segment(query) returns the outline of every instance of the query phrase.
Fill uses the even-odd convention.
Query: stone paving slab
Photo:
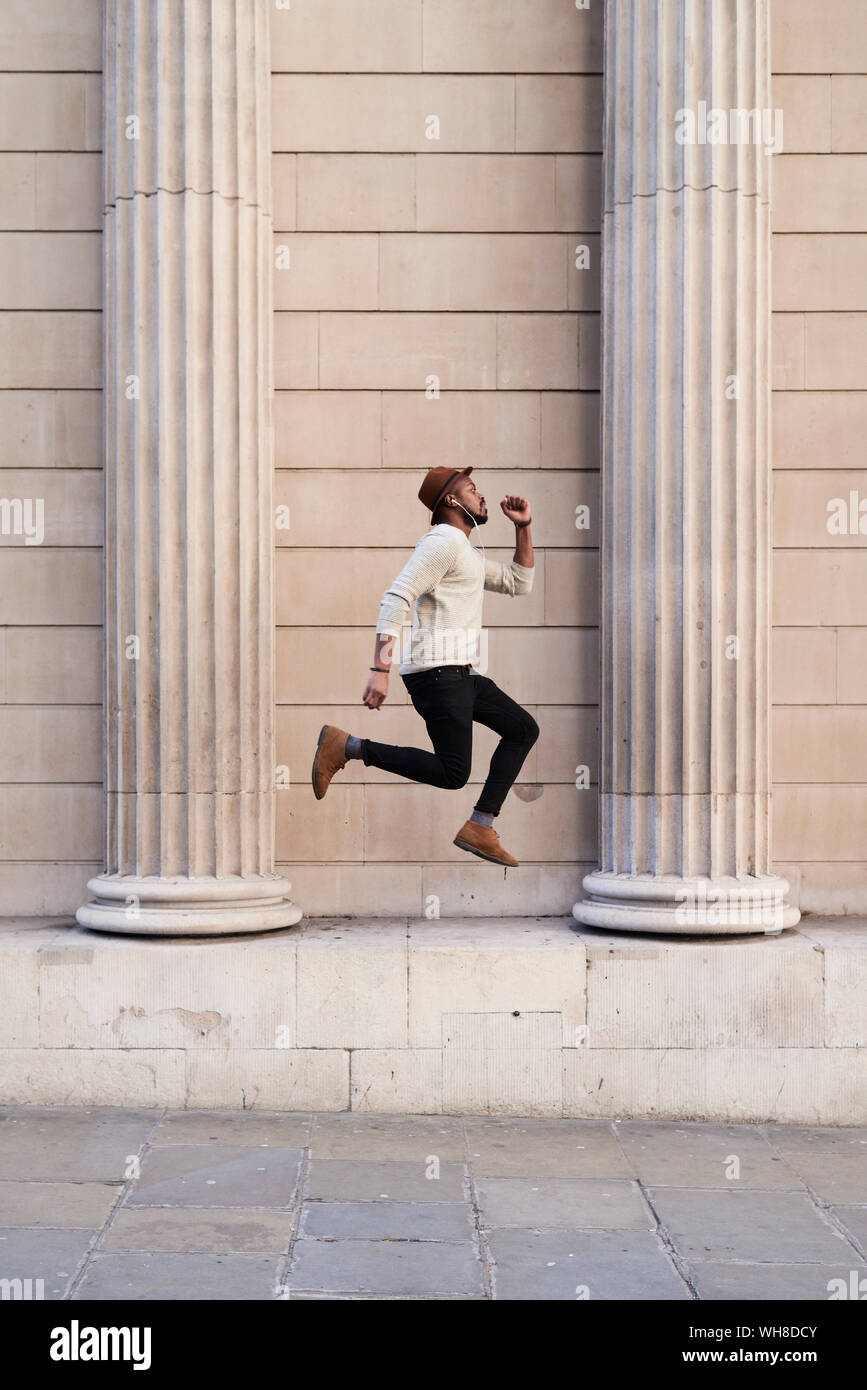
[[[867,1128],[848,1129],[791,1127],[787,1126],[768,1131],[775,1147],[794,1171],[828,1204],[848,1203],[867,1204]]]
[[[464,1162],[465,1142],[460,1121],[452,1117],[396,1116],[380,1116],[345,1113],[316,1116],[311,1138],[311,1151],[315,1158],[347,1158],[367,1160],[414,1160],[422,1164],[433,1153],[443,1162]]]
[[[560,1178],[528,1179],[484,1178],[478,1180],[478,1199],[484,1225],[585,1229],[650,1229],[654,1224],[636,1183],[621,1181]]]
[[[291,1217],[288,1212],[276,1213],[227,1210],[203,1210],[192,1208],[128,1208],[119,1211],[107,1234],[102,1246],[104,1251],[143,1251],[189,1253],[281,1253],[287,1251],[292,1237]]]
[[[689,1274],[701,1299],[765,1301],[770,1300],[827,1301],[834,1286],[830,1281],[843,1279],[846,1289],[850,1287],[852,1266],[842,1263],[835,1265],[799,1263],[779,1264],[734,1263],[690,1261],[688,1265]],[[867,1281],[862,1287],[861,1297],[867,1296]],[[858,1279],[863,1278],[865,1270],[858,1268]]]
[[[332,1239],[345,1238],[384,1240],[396,1239],[467,1241],[473,1233],[472,1211],[469,1204],[433,1203],[408,1203],[392,1201],[334,1202],[315,1201],[305,1203],[302,1220],[302,1233],[307,1236]]]
[[[470,1158],[475,1173],[485,1176],[544,1177],[596,1177],[601,1173],[610,1178],[630,1179],[633,1174],[609,1122],[571,1119],[558,1120],[468,1119],[466,1129]]]
[[[105,1222],[122,1194],[121,1186],[104,1183],[65,1183],[0,1181],[0,1227],[78,1228],[98,1228]]]
[[[861,1246],[867,1252],[867,1206],[851,1206],[845,1205],[832,1207],[832,1211],[834,1215]]]
[[[649,1190],[650,1199],[677,1250],[686,1258],[767,1262],[812,1262],[837,1263],[846,1259],[859,1260],[856,1252],[840,1233],[825,1219],[806,1194],[782,1192],[706,1191],[668,1188]]]
[[[302,1151],[292,1148],[175,1145],[151,1150],[143,1161],[141,1174],[127,1200],[130,1206],[171,1205],[201,1207],[285,1207],[291,1203],[297,1183]]]
[[[471,1243],[408,1242],[344,1240],[325,1241],[303,1237],[297,1243],[291,1272],[287,1279],[287,1288],[339,1292],[375,1292],[387,1294],[483,1293],[482,1265],[475,1248]]]
[[[274,1297],[281,1259],[275,1255],[130,1253],[99,1255],[93,1260],[72,1298],[76,1300],[165,1300],[176,1301],[231,1300],[266,1300]]]
[[[446,1202],[456,1203],[464,1200],[463,1180],[464,1172],[462,1165],[447,1163],[440,1164],[438,1177],[428,1177],[429,1167],[421,1160],[414,1162],[402,1160],[387,1162],[378,1161],[312,1158],[306,1197],[350,1201],[368,1201],[389,1199],[393,1201],[417,1201],[423,1203]]]
[[[34,1108],[16,1108],[0,1125],[0,1178],[25,1176],[31,1179],[91,1179],[122,1180],[129,1156],[139,1154],[161,1113],[151,1110],[81,1109]]]
[[[60,1300],[68,1293],[77,1270],[97,1232],[77,1229],[63,1230],[20,1228],[2,1228],[0,1232],[0,1279],[42,1280],[44,1300]]]
[[[310,1114],[281,1114],[258,1111],[248,1112],[181,1112],[168,1113],[154,1129],[150,1139],[151,1146],[215,1144],[231,1146],[269,1146],[283,1148],[303,1148],[308,1142],[312,1118]]]
[[[594,1232],[580,1231],[537,1231],[522,1229],[497,1229],[488,1233],[489,1248],[495,1262],[492,1277],[494,1297],[498,1299],[574,1301],[578,1299],[645,1300],[650,1299],[689,1300],[690,1291],[653,1231]]]
[[[803,1190],[804,1184],[797,1174],[774,1150],[762,1131],[748,1126],[672,1123],[666,1122],[623,1121],[616,1125],[618,1139],[635,1174],[643,1183],[654,1186],[705,1188],[733,1188]],[[739,1170],[739,1178],[728,1178],[727,1173]],[[732,1157],[738,1159],[737,1168],[731,1162]]]

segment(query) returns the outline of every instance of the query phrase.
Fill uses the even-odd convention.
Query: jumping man
[[[448,789],[462,788],[471,776],[472,722],[482,723],[500,735],[484,786],[472,814],[455,836],[454,844],[484,859],[514,867],[519,862],[502,847],[493,822],[540,731],[534,718],[474,667],[481,641],[483,589],[514,595],[528,594],[533,587],[534,563],[528,500],[508,494],[499,505],[516,527],[516,546],[512,562],[496,562],[482,557],[470,542],[471,530],[488,522],[487,502],[470,478],[472,467],[456,470],[441,466],[428,471],[417,496],[431,512],[431,526],[382,598],[376,632],[374,660],[363,696],[363,704],[378,711],[386,700],[394,639],[399,638],[410,613],[414,610],[412,634],[402,653],[398,669],[415,708],[425,722],[434,751],[390,745],[355,736],[326,723],[320,732],[311,777],[316,798],[323,798],[334,774],[353,758],[417,782]]]

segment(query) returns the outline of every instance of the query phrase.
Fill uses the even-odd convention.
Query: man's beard
[[[475,514],[474,519],[477,525],[483,525],[487,523],[488,519],[488,515],[487,511]]]

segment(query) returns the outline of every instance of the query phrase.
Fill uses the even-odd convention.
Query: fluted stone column
[[[607,0],[605,45],[602,525],[602,755],[600,784],[601,866],[583,880],[586,897],[573,911],[580,923],[629,931],[718,932],[769,931],[795,924],[800,914],[783,903],[789,884],[769,872],[769,184],[772,161],[764,139],[776,133],[771,107],[767,0]]]
[[[291,884],[273,871],[274,810],[271,375],[272,345],[268,5],[258,0],[107,0],[105,80],[106,761],[107,812],[106,871],[88,884],[94,899],[76,913],[81,925],[112,931],[177,935],[249,932],[292,925],[302,913],[287,897]]]

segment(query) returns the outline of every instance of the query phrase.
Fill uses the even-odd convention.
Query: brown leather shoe
[[[346,765],[345,747],[348,734],[335,726],[326,724],[321,729],[312,766],[312,783],[315,796],[319,800],[325,795],[333,775]]]
[[[486,827],[468,819],[459,831],[453,843],[457,846],[491,862],[499,863],[505,866],[518,866],[519,862],[503,848],[493,827]]]

